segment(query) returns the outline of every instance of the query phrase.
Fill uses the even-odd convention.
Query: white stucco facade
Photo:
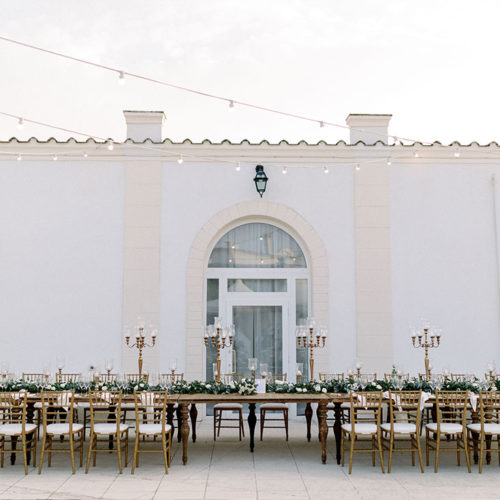
[[[497,213],[500,197],[492,177],[500,174],[498,145],[388,145],[385,137],[390,115],[350,115],[352,144],[248,144],[174,143],[162,141],[163,112],[126,113],[131,139],[109,151],[104,143],[5,140],[0,158],[0,276],[2,359],[9,361],[11,371],[37,371],[50,364],[53,371],[56,356],[65,355],[67,370],[86,372],[90,365],[101,366],[106,358],[114,358],[117,371],[135,371],[137,353],[124,347],[122,329],[139,315],[160,326],[158,346],[146,351],[145,370],[167,372],[169,359],[175,357],[188,378],[204,378],[203,330],[206,316],[206,274],[209,255],[217,240],[228,230],[244,222],[266,222],[284,229],[296,239],[307,258],[310,277],[310,313],[328,327],[327,349],[317,352],[317,370],[334,372],[345,371],[359,358],[366,369],[384,373],[396,362],[413,374],[423,370],[423,353],[412,348],[408,328],[425,317],[443,329],[442,346],[430,355],[436,370],[447,366],[451,371],[483,374],[486,362],[500,359],[500,316]],[[257,165],[263,165],[270,180],[261,200],[252,181]],[[293,340],[296,325],[288,324],[288,336]],[[287,175],[282,174],[281,165],[288,165]]]

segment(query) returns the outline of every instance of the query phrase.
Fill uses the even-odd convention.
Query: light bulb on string
[[[389,158],[386,160],[386,163],[389,167],[392,163],[391,158]]]
[[[17,161],[21,161],[22,159],[22,155],[20,154],[18,154],[17,159]]]
[[[458,149],[459,148],[457,148],[454,153],[454,157],[457,158],[461,157],[460,156],[460,153]]]
[[[414,154],[414,158],[419,158],[420,156],[418,152],[415,152]]]
[[[84,152],[83,155],[84,158],[87,158],[88,157],[88,153],[86,152]]]
[[[122,86],[125,85],[125,75],[123,71],[119,71],[118,82],[118,84]]]
[[[237,162],[237,164],[235,168],[235,169],[238,173],[241,169],[241,165],[240,162]]]
[[[184,160],[183,159],[182,154],[180,154],[177,160],[178,165],[179,164],[182,164]]]
[[[319,125],[321,129],[322,128],[324,127],[324,122],[323,121],[319,121]]]
[[[355,169],[357,171],[361,170],[360,169],[360,164],[358,164],[360,163],[356,164]]]
[[[114,149],[114,145],[112,141],[110,140],[108,140],[107,143],[107,148],[110,152],[111,151]]]
[[[58,157],[55,153],[52,158],[55,162],[56,161],[58,160]]]
[[[328,166],[324,166],[324,169],[323,170],[325,174],[328,174],[329,173],[329,169]]]
[[[283,175],[287,174],[287,167],[285,166],[283,167],[282,168],[282,174],[285,174]]]
[[[230,112],[234,111],[234,102],[233,100],[229,100],[228,111]]]
[[[18,130],[22,130],[24,127],[24,121],[22,117],[21,116],[18,120],[17,126]]]

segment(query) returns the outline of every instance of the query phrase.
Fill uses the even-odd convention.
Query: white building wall
[[[163,369],[171,356],[180,359],[180,369],[184,370],[186,318],[186,283],[187,261],[191,245],[204,224],[222,210],[242,202],[254,200],[258,197],[253,180],[255,169],[247,166],[236,172],[233,166],[223,163],[219,165],[195,163],[185,161],[182,165],[167,163],[164,167],[163,190],[161,261],[161,362]],[[278,167],[264,167],[270,181],[263,199],[292,207],[309,222],[323,242],[329,255],[330,339],[329,350],[331,365],[335,370],[343,370],[351,365],[355,353],[354,268],[353,194],[353,170],[350,166],[333,169],[326,176],[321,168],[290,168],[285,176]]]
[[[391,192],[392,202],[391,215],[394,347],[395,361],[402,363],[404,369],[414,373],[424,371],[424,349],[414,349],[409,338],[409,325],[419,323],[422,316],[443,329],[442,346],[429,352],[436,374],[446,367],[453,372],[483,374],[488,361],[495,359],[498,367],[500,345],[499,334],[499,301],[494,219],[493,191],[491,177],[493,172],[500,173],[500,169],[491,166],[477,165],[460,166],[456,160],[454,164],[434,164],[410,166],[393,164],[391,168]]]
[[[1,361],[9,361],[11,369],[31,372],[41,370],[47,362],[55,370],[55,356],[66,356],[66,372],[87,372],[91,363],[103,368],[104,358],[113,357],[119,370],[121,331],[124,182],[123,168],[117,163],[111,164],[96,162],[32,161],[0,163],[0,318]]]

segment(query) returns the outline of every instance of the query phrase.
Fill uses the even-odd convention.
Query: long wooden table
[[[236,403],[247,404],[249,408],[248,421],[250,440],[250,451],[253,452],[255,447],[254,434],[257,419],[255,413],[256,404],[263,403],[306,403],[310,408],[308,431],[308,437],[310,441],[310,419],[312,415],[311,403],[318,403],[317,411],[319,428],[319,440],[321,444],[321,463],[326,464],[326,447],[328,428],[326,420],[327,410],[327,405],[331,400],[331,395],[321,393],[317,394],[266,393],[249,396],[244,396],[237,394],[214,395],[210,394],[175,395],[169,396],[169,402],[178,403],[181,417],[181,437],[183,449],[183,464],[186,465],[188,460],[188,445],[190,429],[188,422],[191,416],[193,431],[193,440],[196,440],[195,430],[196,420],[196,413],[192,412],[196,404]],[[337,460],[340,464],[340,414],[339,412],[338,430],[335,434],[337,439]],[[172,422],[172,411],[169,418]],[[345,401],[347,395],[343,395]]]

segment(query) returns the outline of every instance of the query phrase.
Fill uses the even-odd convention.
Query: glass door
[[[249,377],[251,373],[248,367],[248,358],[257,358],[259,363],[267,363],[269,373],[282,373],[288,371],[288,344],[285,332],[287,332],[287,304],[283,301],[264,302],[247,299],[229,300],[227,306],[229,319],[235,326],[235,333],[232,359],[228,359],[228,368],[235,373],[243,373],[245,377]],[[255,375],[259,377],[259,369]]]

